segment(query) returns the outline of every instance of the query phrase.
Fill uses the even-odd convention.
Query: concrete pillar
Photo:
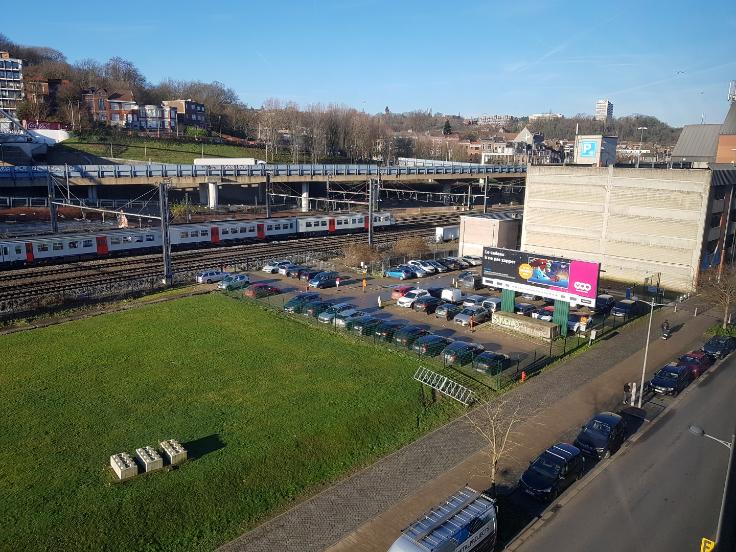
[[[208,185],[208,207],[211,209],[217,209],[218,205],[218,192],[219,194],[218,184],[211,181]]]
[[[87,186],[87,200],[91,202],[95,202],[98,200],[97,185]]]
[[[309,212],[309,182],[302,182],[301,205],[301,212]]]
[[[199,203],[205,205],[203,204],[208,204],[208,186],[205,182],[205,184],[200,183],[198,186],[199,198]]]

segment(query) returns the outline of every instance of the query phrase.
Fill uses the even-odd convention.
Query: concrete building
[[[611,121],[613,117],[613,104],[609,100],[605,99],[600,99],[596,102],[595,111],[595,120],[601,121],[606,123]]]
[[[614,165],[616,161],[616,151],[618,138],[614,136],[590,135],[579,135],[575,137],[574,163],[578,165],[590,165],[598,167],[604,167]]]
[[[197,102],[191,99],[178,99],[174,100],[164,100],[161,105],[176,108],[177,118],[178,125],[193,126],[204,128],[208,128],[207,115],[205,105]]]
[[[21,59],[11,58],[9,53],[4,51],[0,51],[0,109],[4,110],[14,117],[17,117],[17,112],[18,104],[24,99],[23,78],[23,62]]]
[[[154,105],[144,105],[132,110],[127,119],[127,126],[134,129],[172,132],[176,130],[177,120],[177,108],[164,105],[160,106]]]
[[[529,166],[527,175],[521,243],[522,250],[602,263],[603,278],[641,285],[648,278],[659,277],[662,287],[680,292],[691,292],[695,287],[701,270],[718,265],[725,250],[725,259],[731,262],[734,257],[734,190],[736,171],[727,166],[723,169],[660,169]]]
[[[542,113],[532,114],[528,116],[529,122],[540,120],[551,120],[560,119],[564,118],[564,114],[556,113],[548,112],[550,113]]]
[[[513,121],[514,117],[510,115],[492,115],[485,114],[472,117],[465,120],[465,124],[471,125],[492,126],[500,126],[507,125]]]
[[[464,215],[460,217],[459,255],[472,255],[483,256],[483,247],[497,247],[511,249],[519,249],[519,241],[521,229],[521,219],[518,213],[497,212],[493,213],[474,215]]]

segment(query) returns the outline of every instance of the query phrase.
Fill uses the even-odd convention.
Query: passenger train
[[[370,221],[366,213],[346,213],[335,215],[212,222],[169,226],[171,249],[181,249],[206,245],[220,245],[244,241],[254,241],[290,237],[306,237],[332,234],[355,233],[367,230]],[[162,244],[160,229],[147,228],[143,229],[113,229],[85,235],[57,234],[0,241],[0,268],[18,265],[31,265],[46,262],[67,261],[89,258],[128,254],[160,249]],[[374,212],[374,227],[390,226],[396,222],[391,212]]]

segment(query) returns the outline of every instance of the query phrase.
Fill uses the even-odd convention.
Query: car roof
[[[545,450],[543,454],[546,453],[553,455],[568,461],[574,457],[580,454],[580,449],[579,449],[573,445],[566,443],[558,443]]]
[[[622,418],[620,415],[610,412],[602,412],[595,415],[592,419],[598,421],[603,422],[611,426],[613,426],[621,422]]]

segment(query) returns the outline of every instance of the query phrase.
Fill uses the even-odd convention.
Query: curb
[[[515,551],[521,546],[550,520],[556,511],[563,507],[579,494],[616,459],[626,454],[631,446],[655,427],[664,414],[676,406],[695,389],[698,385],[688,385],[674,400],[653,419],[644,421],[649,423],[640,431],[636,433],[624,442],[617,453],[606,460],[599,461],[598,465],[594,468],[576,485],[572,487],[557,500],[550,503],[540,515],[528,523],[519,533],[516,537],[503,548],[504,551]],[[698,382],[707,381],[731,355],[718,360],[697,380]]]

